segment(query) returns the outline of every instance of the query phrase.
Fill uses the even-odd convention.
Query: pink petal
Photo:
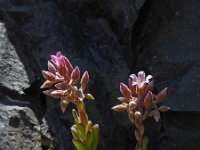
[[[135,74],[131,74],[130,77],[132,80],[132,81],[137,82],[138,79],[136,75]]]
[[[145,81],[145,72],[143,71],[139,71],[138,74],[138,79],[140,82]]]
[[[146,81],[141,81],[143,82],[139,84],[139,88],[142,89],[144,89],[146,86]]]
[[[138,84],[138,82],[134,82],[133,80],[132,85],[133,86]]]
[[[146,78],[146,83],[149,83],[150,81],[153,77],[152,75],[148,75]]]

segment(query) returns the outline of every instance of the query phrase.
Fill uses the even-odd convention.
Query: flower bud
[[[51,87],[54,83],[54,82],[47,80],[41,85],[40,89],[41,87],[41,89]]]
[[[73,72],[73,67],[70,61],[64,56],[64,60],[68,70],[68,76],[71,76],[72,70]]]
[[[91,94],[87,93],[89,94],[85,94],[85,98],[89,100],[94,100],[94,98]]]
[[[160,118],[160,111],[159,113],[158,109],[156,109],[151,113],[154,118],[156,122],[158,122]]]
[[[137,111],[136,110],[135,115],[138,119],[142,117],[142,116],[140,111]]]
[[[54,65],[49,61],[48,62],[48,71],[55,75],[56,73],[56,69]]]
[[[122,83],[120,83],[120,91],[124,97],[129,98],[131,98],[132,94],[131,90],[124,84]]]
[[[44,71],[43,69],[42,74],[43,76],[46,80],[53,81],[55,80],[55,75],[52,73],[48,71]]]
[[[80,71],[78,66],[76,66],[72,72],[71,75],[72,84],[76,84],[77,82],[80,78]]]
[[[86,91],[85,90],[89,81],[89,75],[87,71],[86,70],[82,76],[81,81],[81,87],[82,91]]]
[[[51,96],[55,98],[62,98],[64,96],[64,92],[61,90],[55,90],[51,92],[50,95]]]
[[[55,89],[49,89],[51,90],[47,90],[43,91],[44,94],[48,96],[51,96],[51,92],[55,91]]]
[[[123,103],[126,102],[124,103],[128,102],[128,99],[124,97],[119,97],[116,99]]]
[[[155,104],[156,102],[156,104],[161,102],[166,96],[167,92],[167,87],[160,92],[158,94],[156,97]]]
[[[68,103],[66,100],[61,100],[60,103],[60,107],[63,113],[64,113],[67,107]]]
[[[131,78],[131,76],[128,80],[130,89],[132,93],[136,96],[137,95],[136,92],[136,86],[133,84],[131,83],[133,82]]]
[[[130,110],[134,110],[137,106],[137,103],[134,101],[130,101],[129,104],[129,108]]]
[[[54,86],[58,89],[61,90],[65,90],[69,88],[69,85],[67,83],[61,82],[59,83],[58,83]]]
[[[146,109],[150,107],[152,103],[152,92],[149,91],[146,95],[144,99],[144,105]]]
[[[128,105],[125,103],[121,104],[120,104],[113,107],[111,109],[118,112],[122,112],[122,111],[126,110]]]
[[[151,91],[153,91],[154,87],[154,82],[152,81],[148,83],[145,89],[146,92]]]
[[[171,109],[169,108],[171,107],[165,106],[160,106],[159,109],[160,112],[166,112]]]

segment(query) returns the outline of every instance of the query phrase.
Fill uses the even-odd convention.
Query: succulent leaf
[[[86,144],[84,144],[79,140],[75,139],[71,140],[73,141],[73,143],[77,150],[88,150],[85,145]]]

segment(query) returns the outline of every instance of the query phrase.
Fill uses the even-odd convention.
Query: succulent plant
[[[69,103],[72,103],[76,105],[77,111],[74,108],[72,111],[72,116],[73,114],[75,124],[71,128],[71,132],[73,136],[73,143],[77,150],[96,150],[99,140],[99,125],[97,124],[93,125],[91,121],[89,120],[85,110],[84,99],[90,100],[94,100],[94,97],[90,93],[86,93],[86,88],[89,81],[89,75],[86,70],[81,77],[79,67],[77,66],[74,68],[69,60],[59,51],[56,55],[51,55],[51,61],[48,61],[48,71],[42,71],[43,76],[46,80],[40,88],[51,88],[42,92],[43,93],[56,99],[60,99],[60,107],[63,112],[64,113]],[[80,87],[77,86],[80,79]]]
[[[153,116],[156,122],[157,121],[158,122],[160,118],[160,112],[158,111],[164,112],[168,111],[170,108],[166,106],[160,106],[159,108],[157,104],[161,102],[166,96],[167,92],[167,88],[163,89],[158,95],[153,94],[152,91],[154,87],[154,83],[150,80],[153,78],[150,74],[146,77],[145,78],[145,73],[144,71],[140,71],[137,76],[134,74],[130,75],[129,82],[129,87],[121,82],[120,87],[120,92],[121,92],[123,96],[118,98],[118,100],[122,103],[111,108],[115,111],[120,112],[127,110],[128,116],[130,120],[136,127],[135,131],[135,135],[137,142],[135,149],[136,150],[147,150],[148,140],[147,136],[144,136],[144,134],[145,128],[143,123],[146,118],[150,116]]]

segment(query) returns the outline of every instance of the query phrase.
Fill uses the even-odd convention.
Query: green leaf
[[[79,140],[77,140],[73,139],[72,141],[77,150],[87,150],[86,146]]]
[[[76,105],[79,113],[81,111],[85,112],[85,106],[83,102],[81,101],[79,101]]]
[[[77,123],[78,136],[79,134],[80,139],[85,140],[86,133],[85,132],[85,128],[83,124],[79,123],[78,125]]]
[[[135,125],[138,129],[139,125],[139,119],[135,118]]]
[[[90,121],[88,121],[88,124],[86,128],[86,134],[91,128],[92,130],[92,122]]]
[[[142,125],[139,130],[141,136],[142,135],[144,134],[144,125]]]
[[[99,132],[99,125],[97,124],[95,124],[92,128],[93,140],[92,145],[90,150],[96,150],[99,140],[99,135],[100,137]]]
[[[73,108],[72,113],[74,120],[75,124],[78,124],[79,122],[79,118],[76,110],[74,109]]]
[[[78,133],[77,130],[77,126],[75,125],[74,124],[71,128],[71,132],[73,136],[74,139],[79,139]]]
[[[87,135],[87,141],[86,146],[88,150],[92,150],[91,149],[93,142],[93,135],[92,130],[88,132]]]
[[[138,142],[139,140],[140,142],[141,137],[140,132],[137,130],[135,130],[135,136]]]
[[[148,143],[148,139],[146,135],[145,138],[144,136],[142,143],[143,141],[143,150],[147,150]]]

